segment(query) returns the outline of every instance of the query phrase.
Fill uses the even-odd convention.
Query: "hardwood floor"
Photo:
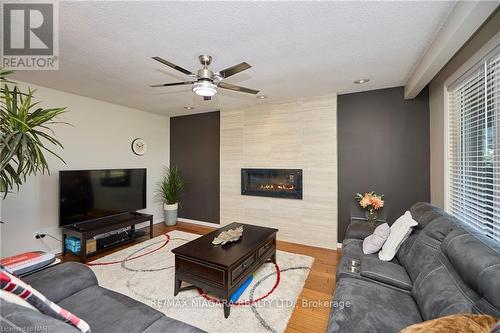
[[[340,251],[333,250],[309,246],[281,241],[277,241],[277,249],[283,251],[311,256],[315,259],[310,272],[304,286],[298,299],[297,304],[287,326],[286,333],[322,333],[326,332],[328,320],[331,308],[329,306],[335,286],[335,273]],[[155,237],[170,231],[176,230],[199,234],[203,235],[215,229],[190,223],[180,222],[176,226],[168,227],[161,223],[154,225],[153,232]],[[94,260],[150,238],[146,236],[133,242],[119,246],[91,257],[90,260]],[[62,260],[67,261],[79,261],[79,257],[69,254]],[[149,227],[143,229],[149,231]]]

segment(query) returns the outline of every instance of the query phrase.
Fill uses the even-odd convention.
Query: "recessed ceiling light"
[[[191,106],[185,106],[184,109],[188,110],[192,110],[195,108]]]
[[[353,82],[356,84],[361,84],[369,82],[371,80],[368,78],[364,78],[366,79],[362,79],[356,80]]]
[[[257,95],[256,98],[258,99],[262,99],[260,100],[265,99],[268,97],[264,95]]]

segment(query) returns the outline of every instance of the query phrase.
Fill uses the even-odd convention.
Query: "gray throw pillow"
[[[365,238],[362,245],[364,254],[372,254],[378,252],[382,247],[389,236],[391,230],[388,224],[384,223],[376,228],[373,234]]]

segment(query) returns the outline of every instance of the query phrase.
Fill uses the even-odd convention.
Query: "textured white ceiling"
[[[278,102],[293,98],[326,94],[351,92],[404,85],[418,61],[434,38],[456,2],[436,1],[386,2],[218,2],[60,2],[60,71],[18,71],[13,78],[57,89],[161,114],[176,115],[189,113],[183,107],[188,105],[196,107],[190,113],[229,108],[239,108],[259,103]],[[251,69],[227,79],[227,82],[261,90],[269,98],[261,102],[251,95],[219,89],[219,95],[208,103],[192,93],[189,86],[150,88],[149,84],[178,81],[186,78],[180,73],[151,59],[152,56],[159,56],[195,72],[200,66],[197,58],[200,53],[208,53],[214,57],[212,69],[217,70],[245,61],[252,65]],[[356,86],[352,80],[369,77],[371,82]]]

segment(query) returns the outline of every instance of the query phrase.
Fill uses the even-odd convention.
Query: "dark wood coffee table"
[[[205,292],[215,296],[223,301],[225,319],[230,315],[230,296],[243,284],[246,279],[264,263],[269,260],[276,263],[276,237],[277,229],[238,223],[233,223],[196,239],[172,250],[175,255],[175,282],[174,297],[182,290],[195,286],[201,288]],[[216,246],[212,244],[213,239],[222,231],[235,228],[241,225],[243,226],[243,234],[239,240],[235,242]],[[181,288],[182,282],[187,282],[193,286]]]

